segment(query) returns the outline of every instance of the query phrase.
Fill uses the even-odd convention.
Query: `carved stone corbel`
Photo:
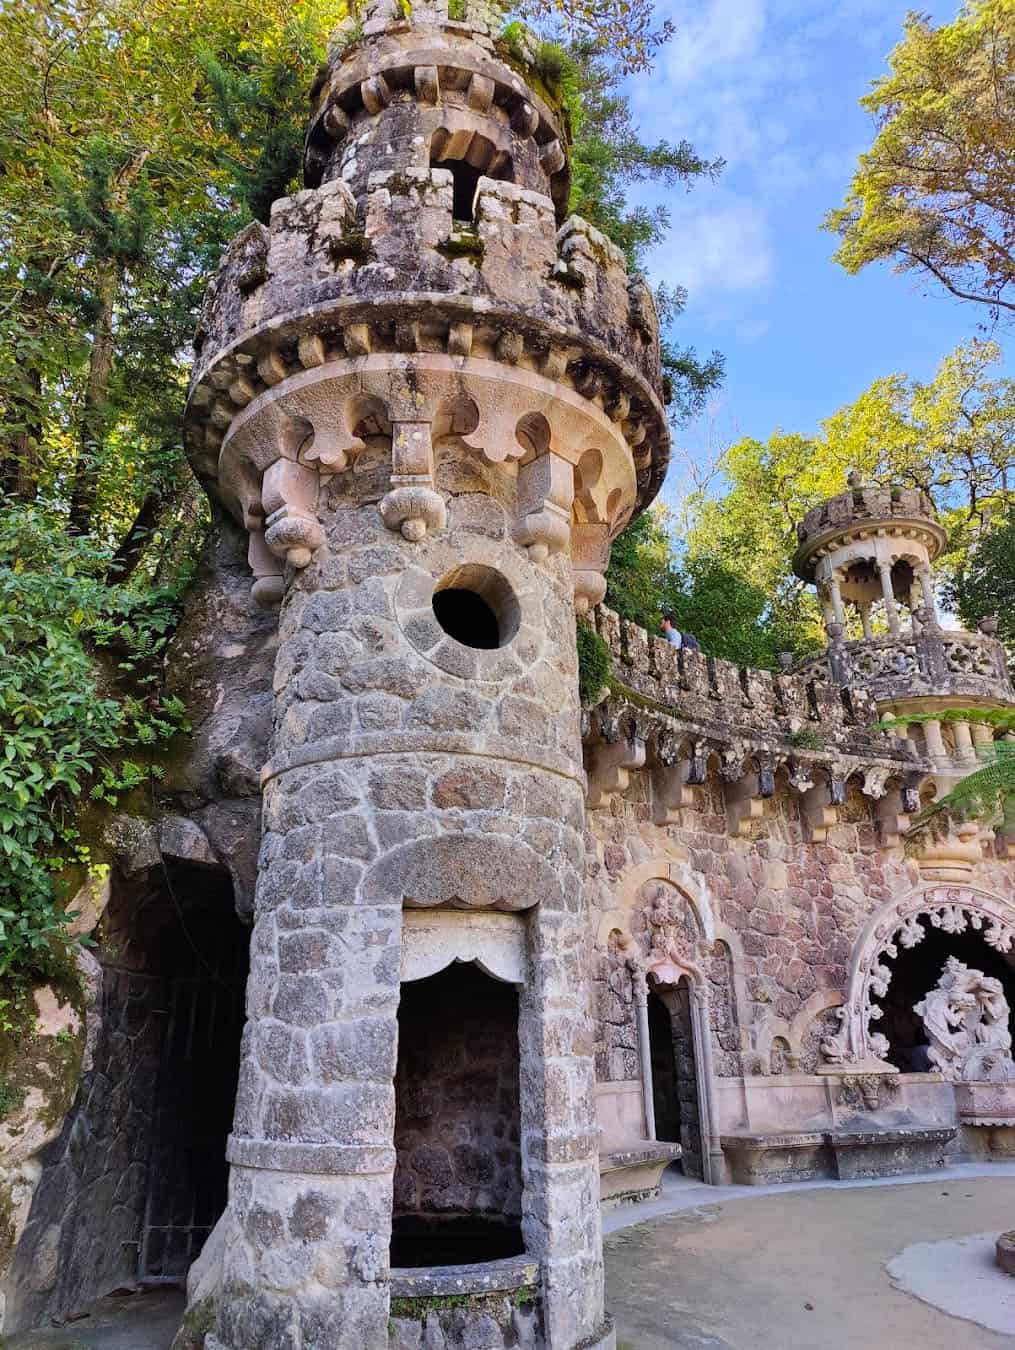
[[[606,591],[606,571],[609,564],[610,548],[609,526],[605,524],[576,522],[571,525],[570,537],[576,612],[583,614],[603,601]]]
[[[721,772],[725,782],[724,792],[729,832],[736,837],[748,835],[751,822],[762,819],[765,814],[765,804],[774,794],[774,776],[769,766],[760,765],[754,770],[735,776],[723,765]],[[743,765],[742,756],[738,762]],[[733,767],[732,760],[729,769]]]
[[[591,810],[606,805],[613,796],[622,795],[629,787],[630,773],[644,767],[646,760],[646,745],[644,739],[637,736],[622,736],[617,742],[599,744],[593,750],[590,764],[588,806]]]
[[[838,807],[832,798],[832,782],[826,778],[801,793],[800,804],[801,821],[805,839],[813,843],[822,843],[826,841],[829,832],[838,822]]]
[[[549,555],[567,548],[571,538],[570,516],[573,499],[573,470],[572,465],[551,450],[547,451],[519,467],[517,485],[517,511],[513,534],[515,541],[527,549],[530,557],[537,563],[544,561]]]
[[[305,568],[323,542],[323,532],[316,516],[320,477],[316,472],[290,459],[278,459],[265,469],[262,482],[262,499],[265,515],[265,541],[272,553],[298,569]]]
[[[891,787],[877,801],[875,814],[882,848],[888,849],[896,847],[900,844],[902,835],[908,830],[911,818],[904,801],[904,790],[899,787]]]
[[[270,549],[260,528],[252,527],[249,534],[248,551],[248,561],[255,579],[251,588],[252,598],[259,607],[268,610],[277,607],[283,598],[285,586],[282,566],[278,558]]]
[[[401,533],[409,542],[419,542],[430,531],[444,528],[446,524],[446,506],[443,498],[433,487],[433,457],[431,425],[428,421],[402,422],[392,421],[392,460],[391,489],[379,503],[380,514],[387,528]]]
[[[695,762],[693,758],[682,758],[671,764],[656,764],[652,774],[654,818],[657,825],[679,822],[681,810],[693,807],[696,803],[697,794],[693,780]]]

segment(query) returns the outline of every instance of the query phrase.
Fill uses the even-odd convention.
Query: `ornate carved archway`
[[[1015,905],[984,890],[964,885],[926,885],[883,906],[869,918],[854,947],[841,1031],[836,1039],[846,1062],[883,1059],[888,1049],[885,1037],[875,1028],[882,1011],[876,1000],[885,996],[894,971],[883,960],[896,957],[900,948],[912,948],[927,935],[921,919],[942,932],[958,934],[971,930],[979,932],[986,944],[1001,954],[1009,952],[1015,942]]]

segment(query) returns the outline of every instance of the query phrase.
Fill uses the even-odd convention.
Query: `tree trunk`
[[[132,576],[143,556],[152,533],[164,512],[169,514],[179,499],[178,491],[167,502],[159,490],[153,489],[146,496],[126,535],[117,548],[106,574],[106,583],[110,585],[123,584]]]
[[[113,320],[115,304],[123,277],[123,264],[113,261],[101,264],[97,291],[100,307],[97,319],[80,422],[79,448],[71,494],[69,528],[72,533],[83,534],[88,532],[98,486],[99,450],[106,428],[109,386],[113,368],[114,354]]]

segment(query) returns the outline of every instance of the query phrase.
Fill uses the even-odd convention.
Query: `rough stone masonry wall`
[[[43,1172],[10,1274],[6,1329],[12,1331],[83,1311],[95,1297],[136,1279],[141,1218],[147,1189],[153,1102],[165,1024],[166,985],[158,975],[108,965],[103,971],[100,1027],[92,1068],[84,1075],[59,1137],[45,1150],[40,1160]]]
[[[233,1142],[225,1289],[217,1336],[228,1346],[379,1347],[386,1337],[400,932],[402,904],[522,908],[539,904],[529,924],[530,976],[521,1005],[522,1145],[529,1202],[523,1225],[527,1251],[544,1261],[544,1300],[556,1345],[573,1346],[602,1326],[602,1279],[596,1192],[581,835],[583,816],[570,575],[563,559],[537,569],[508,540],[505,514],[494,499],[466,493],[450,502],[448,531],[414,546],[386,530],[351,472],[332,479],[325,509],[326,545],[292,584],[280,618],[273,756],[266,771],[264,822],[244,1047]],[[523,626],[485,682],[472,678],[476,653],[445,649],[428,604],[433,582],[467,560],[501,568],[514,583]],[[459,676],[446,667],[456,655],[464,662]]]
[[[667,877],[671,863],[683,869],[695,893],[712,907],[718,940],[704,963],[712,1015],[715,1072],[720,1077],[773,1071],[771,1039],[813,999],[829,1007],[845,994],[850,956],[868,916],[883,904],[912,890],[920,881],[919,867],[900,849],[882,849],[869,800],[854,789],[824,844],[805,841],[797,795],[778,777],[776,793],[744,838],[729,835],[719,778],[695,790],[696,804],[681,810],[678,824],[653,824],[648,774],[637,774],[624,798],[614,798],[606,809],[589,812],[589,896],[592,916],[623,913],[633,933],[641,932],[646,895],[629,880],[648,871]],[[1015,883],[1009,863],[987,859],[975,866],[968,882],[1015,902]],[[814,1071],[819,1035],[804,1033],[807,1058],[799,1068]],[[812,1018],[818,1022],[824,1014],[816,1006]]]

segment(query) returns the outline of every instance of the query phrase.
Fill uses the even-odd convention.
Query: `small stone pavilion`
[[[940,627],[929,570],[944,536],[925,494],[854,484],[801,521],[795,568],[818,588],[828,618],[828,653],[773,675],[670,646],[602,607],[610,542],[656,495],[666,471],[668,441],[653,294],[601,233],[566,213],[570,172],[561,115],[528,74],[526,37],[504,41],[498,12],[468,0],[460,22],[440,3],[374,3],[337,33],[306,137],[305,189],[234,240],[204,303],[187,412],[193,466],[216,507],[216,534],[172,653],[169,680],[190,707],[193,735],[168,768],[154,814],[116,816],[106,834],[116,862],[106,883],[78,898],[99,945],[81,958],[91,1001],[82,1019],[39,990],[41,1035],[77,1037],[83,1062],[69,1092],[43,1087],[0,1126],[0,1331],[45,1325],[124,1285],[188,1282],[191,1304],[176,1350],[415,1350],[613,1346],[601,1260],[600,1208],[652,1196],[667,1164],[710,1183],[921,1172],[951,1158],[1015,1157],[1010,1011],[1015,995],[1015,839],[972,822],[907,841],[912,814],[974,767],[993,734],[976,712],[1015,704],[1004,652],[985,621],[974,635]],[[591,708],[578,701],[576,614],[608,643],[616,677]],[[873,727],[879,714],[914,715],[968,709],[971,721],[920,721],[891,734]]]

